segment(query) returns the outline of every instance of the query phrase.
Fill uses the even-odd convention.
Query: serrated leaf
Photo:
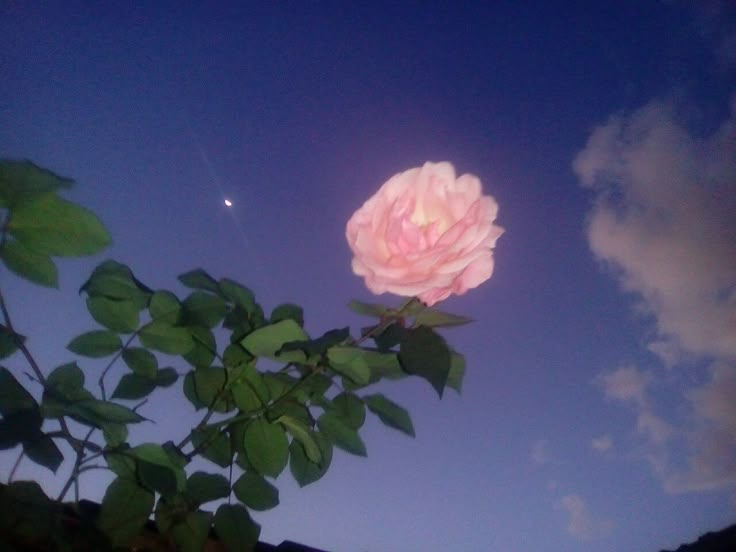
[[[246,508],[240,505],[235,505],[223,504],[218,509],[214,518],[214,525],[215,531],[220,540],[225,546],[227,552],[245,552],[253,550],[258,541],[260,533],[260,526],[251,519]]]
[[[200,402],[208,407],[212,407],[216,412],[226,412],[233,409],[232,402],[229,393],[221,393],[227,381],[227,374],[223,367],[202,367],[197,369],[193,372],[194,388],[197,397]],[[219,400],[213,403],[220,394]]]
[[[318,433],[313,434],[314,441],[318,448],[320,458],[319,462],[314,462],[309,459],[302,443],[295,439],[290,443],[290,472],[301,488],[320,479],[326,472],[331,464],[332,456],[332,445],[322,434]]]
[[[330,412],[325,412],[318,418],[317,423],[320,430],[327,437],[337,446],[347,452],[360,456],[367,456],[365,445],[359,435],[357,431],[349,427],[339,418],[334,414]]]
[[[227,478],[219,474],[212,474],[199,471],[192,474],[188,479],[186,485],[186,496],[194,503],[199,505],[219,499],[226,498],[230,495],[230,484]]]
[[[279,492],[277,488],[256,472],[250,471],[246,471],[236,482],[233,486],[233,491],[238,499],[251,509],[258,511],[264,511],[273,508],[279,504]]]
[[[149,351],[145,349],[137,347],[128,347],[123,350],[122,355],[123,360],[133,373],[146,378],[151,379],[155,378],[158,370],[158,362],[156,357]]]
[[[89,296],[86,302],[88,310],[94,319],[101,325],[113,331],[120,333],[132,333],[137,329],[139,320],[139,310],[136,304],[131,301],[110,299],[103,296]]]
[[[107,445],[111,447],[117,447],[125,443],[128,436],[128,430],[126,424],[115,424],[109,423],[103,425],[103,437]]]
[[[444,339],[430,328],[425,326],[421,326],[417,328],[408,330],[400,345],[399,360],[403,369],[410,374],[417,375],[427,380],[435,389],[441,398],[448,378],[451,364],[450,351]]]
[[[116,423],[123,424],[145,422],[145,418],[135,412],[121,405],[107,401],[94,399],[76,402],[74,406],[83,414],[85,419],[95,423],[98,427],[102,427],[106,423]]]
[[[365,420],[365,406],[362,400],[354,394],[349,392],[343,392],[333,398],[330,405],[333,412],[351,429],[358,430],[363,424]]]
[[[471,318],[452,314],[432,309],[424,309],[417,314],[414,320],[415,326],[440,327],[452,327],[464,325],[475,321]]]
[[[259,473],[273,477],[277,477],[286,466],[288,461],[288,440],[283,428],[279,424],[269,422],[262,418],[255,418],[245,429],[243,443],[248,460]]]
[[[195,346],[190,332],[187,328],[177,327],[161,320],[155,320],[140,329],[139,336],[141,343],[146,347],[169,354],[176,355],[183,355],[187,353]]]
[[[79,355],[94,358],[99,358],[109,356],[113,354],[122,348],[122,342],[119,336],[115,333],[105,330],[95,330],[80,335],[75,338],[67,345],[67,349]]]
[[[99,264],[93,271],[90,277],[80,288],[80,294],[83,290],[91,297],[105,297],[109,299],[133,302],[138,310],[145,308],[148,302],[148,298],[153,292],[146,286],[136,279],[129,267],[121,263],[111,260],[106,260]]]
[[[38,253],[26,247],[20,242],[16,240],[8,240],[0,249],[0,257],[5,263],[7,268],[19,276],[37,284],[48,287],[58,288],[58,271],[56,265],[50,256]]]
[[[382,394],[372,394],[364,397],[365,403],[372,412],[377,415],[385,425],[403,432],[412,437],[415,437],[415,431],[409,413],[402,407],[387,398]]]
[[[348,346],[336,346],[330,348],[327,352],[327,357],[331,368],[338,373],[347,377],[356,383],[362,385],[369,383],[370,375],[370,370],[364,356],[364,352],[361,348]]]
[[[138,536],[151,513],[154,505],[154,493],[138,485],[134,479],[118,477],[109,485],[102,501],[100,514],[97,522],[99,527],[108,537],[114,546],[129,548],[133,540]]]
[[[149,305],[149,312],[153,320],[168,323],[173,325],[179,322],[182,311],[182,306],[177,297],[171,292],[164,290],[158,290],[152,296]]]
[[[224,317],[227,310],[225,302],[219,296],[201,291],[194,291],[184,300],[183,304],[188,323],[191,325],[200,325],[209,328],[214,328]]]
[[[45,255],[75,257],[95,254],[111,244],[111,237],[97,217],[87,209],[59,197],[52,193],[38,195],[16,205],[13,209],[7,226],[9,233],[29,249]]]
[[[157,386],[156,380],[144,377],[137,374],[124,374],[121,378],[112,395],[112,399],[135,400],[143,398],[149,395]]]
[[[236,381],[234,383],[231,388],[233,399],[237,407],[244,412],[254,411],[265,406],[270,401],[270,392],[261,375],[253,366],[247,365],[241,369]]]
[[[46,377],[46,386],[52,388],[61,393],[66,397],[70,398],[75,396],[79,396],[79,391],[83,388],[85,379],[82,371],[79,367],[76,362],[70,362],[57,367]]]
[[[206,290],[215,293],[219,293],[219,288],[217,283],[207,272],[202,269],[196,269],[182,274],[178,276],[178,280],[183,284],[189,288]]]
[[[292,355],[296,359],[304,359],[304,354],[297,351],[292,351],[279,356],[276,353],[287,343],[294,341],[301,341],[308,340],[308,336],[304,330],[294,321],[289,319],[259,328],[248,335],[241,341],[242,346],[255,357],[264,357],[287,362],[292,361]]]

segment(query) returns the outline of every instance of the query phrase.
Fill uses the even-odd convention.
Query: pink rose
[[[365,278],[366,285],[375,295],[388,292],[403,296],[416,296],[429,307],[453,294],[460,295],[491,278],[494,266],[492,250],[503,229],[493,224],[498,211],[498,205],[492,197],[482,195],[481,181],[469,173],[456,178],[454,167],[448,162],[435,163],[427,162],[420,168],[414,168],[393,176],[351,217],[346,226],[347,241],[354,254],[352,265],[354,273]]]

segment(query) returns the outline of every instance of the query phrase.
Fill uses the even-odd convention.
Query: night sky
[[[488,283],[438,306],[476,319],[474,324],[443,332],[452,347],[466,355],[468,368],[462,395],[449,390],[441,401],[425,380],[413,379],[383,385],[379,389],[411,412],[417,435],[414,441],[369,417],[363,436],[369,451],[366,459],[338,451],[325,478],[300,490],[287,471],[278,478],[282,504],[255,517],[263,526],[261,539],[275,544],[287,539],[338,552],[503,551],[588,552],[653,551],[672,547],[736,520],[736,7],[731,1],[617,1],[605,2],[270,2],[150,3],[2,2],[0,19],[0,157],[26,158],[78,182],[66,196],[94,210],[110,230],[115,244],[98,257],[60,262],[60,291],[33,286],[0,269],[0,283],[17,327],[46,371],[75,357],[64,348],[72,337],[96,327],[76,291],[96,264],[109,257],[128,264],[147,286],[184,292],[176,276],[195,267],[248,284],[267,311],[285,301],[303,305],[309,334],[367,323],[345,308],[350,298],[399,305],[400,297],[373,296],[351,271],[344,223],[389,176],[429,161],[451,161],[459,174],[474,173],[501,207],[497,223],[506,229],[495,250],[496,271]],[[132,441],[181,439],[200,418],[176,387],[157,391],[141,413],[158,421],[135,430]],[[64,463],[58,476],[25,462],[18,476],[39,479],[51,495],[59,490],[71,465]],[[83,496],[99,501],[109,476],[94,470],[82,480]],[[17,454],[0,453],[0,474],[4,481]],[[104,363],[80,359],[91,383]],[[26,367],[14,356],[6,364],[20,378]]]

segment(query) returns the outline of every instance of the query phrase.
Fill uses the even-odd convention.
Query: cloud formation
[[[645,372],[629,365],[599,377],[606,398],[627,404],[636,414],[636,428],[646,445],[645,455],[669,492],[721,489],[736,484],[736,282],[736,95],[731,102],[729,115],[709,133],[696,133],[678,119],[674,105],[666,101],[653,101],[631,114],[616,114],[592,132],[584,149],[576,157],[572,166],[582,186],[595,190],[595,201],[588,220],[587,237],[593,254],[612,269],[623,289],[638,298],[637,310],[651,317],[656,336],[647,346],[669,366],[697,360],[700,365],[710,366],[705,383],[681,393],[691,415],[676,426],[656,414],[649,388],[657,382],[652,371]],[[683,460],[674,450],[685,445],[688,457]]]
[[[736,173],[736,97],[731,106],[732,114],[711,136],[695,136],[676,120],[673,107],[666,102],[654,101],[629,116],[615,115],[593,131],[585,147],[574,160],[573,167],[582,185],[597,191],[595,205],[589,219],[588,239],[595,256],[617,269],[623,288],[640,296],[640,309],[654,317],[659,337],[653,344],[655,350],[677,351],[736,360]]]
[[[579,495],[572,494],[562,497],[558,503],[558,507],[565,510],[569,515],[567,527],[568,534],[580,540],[588,541],[605,537],[612,531],[614,525],[612,521],[597,519],[592,515],[586,503]]]

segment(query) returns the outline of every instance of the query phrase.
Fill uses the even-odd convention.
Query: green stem
[[[100,388],[101,392],[102,399],[106,401],[107,399],[106,393],[104,385],[104,379],[111,368],[114,364],[120,357],[125,349],[128,348],[134,339],[139,333],[140,329],[138,329],[130,336],[124,345],[113,357],[102,372],[98,380],[98,384]]]

